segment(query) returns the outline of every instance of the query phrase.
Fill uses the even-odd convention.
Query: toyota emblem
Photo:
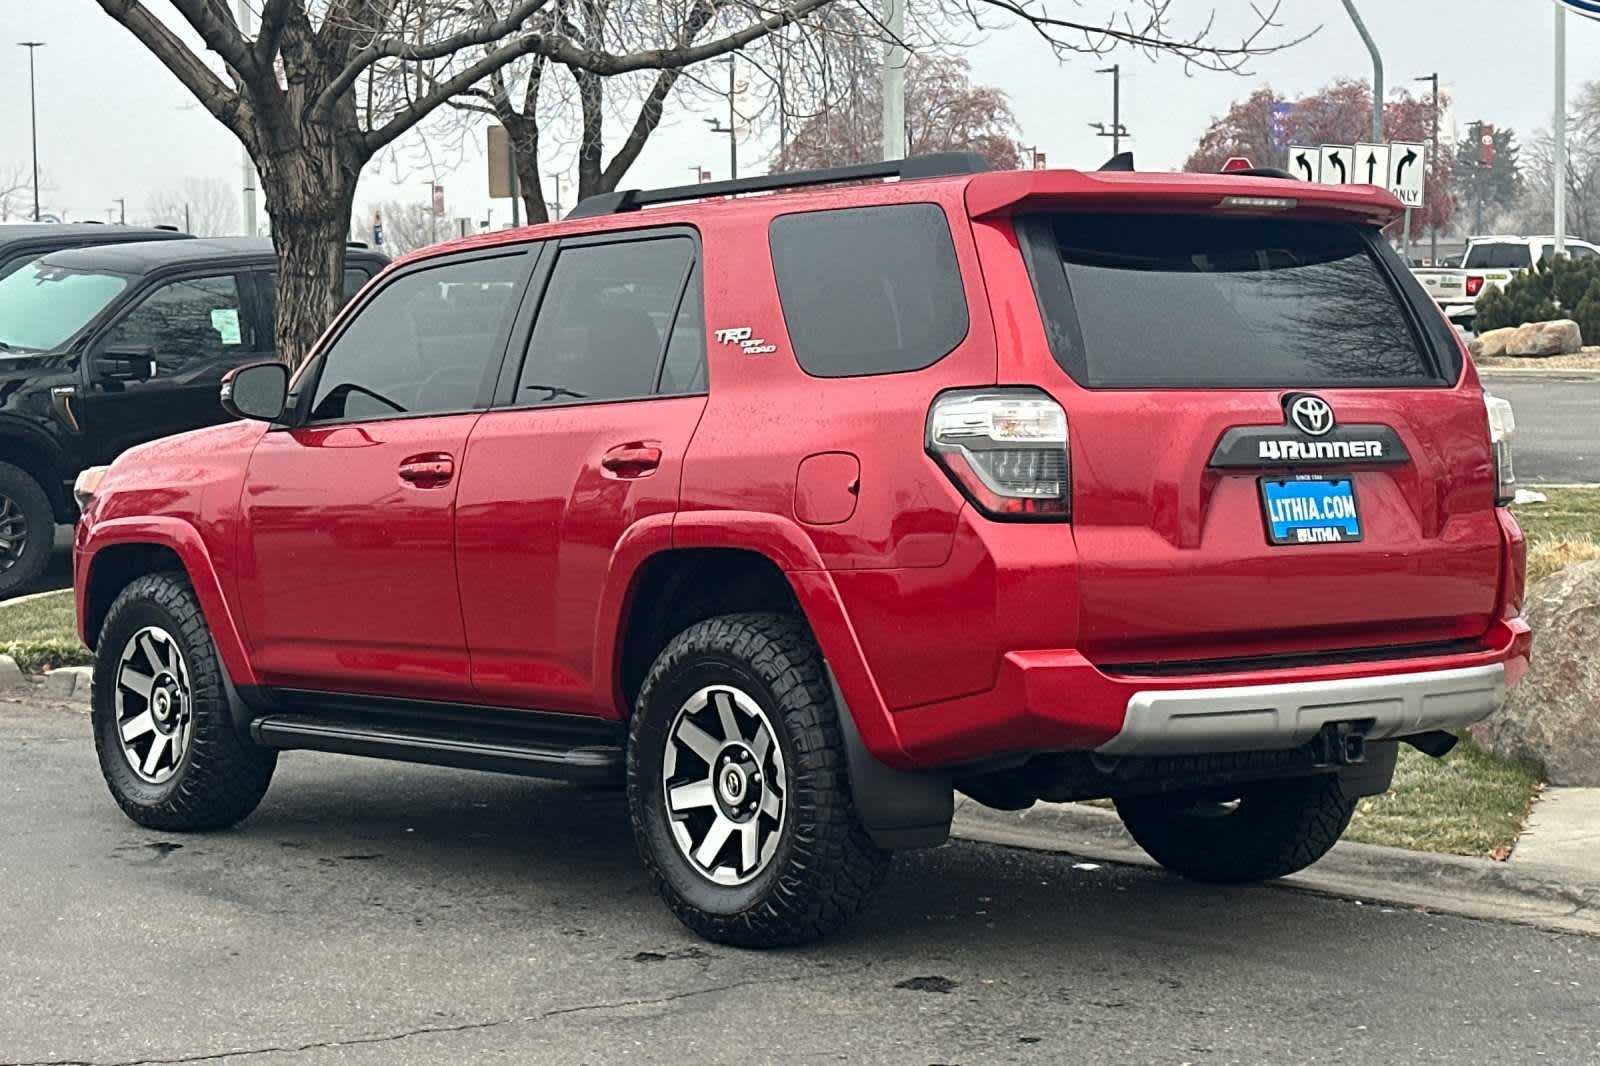
[[[1288,416],[1291,423],[1303,432],[1312,436],[1324,436],[1334,427],[1334,416],[1330,405],[1319,397],[1312,395],[1299,395],[1291,400],[1288,409]]]

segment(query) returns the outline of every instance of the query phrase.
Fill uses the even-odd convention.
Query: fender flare
[[[63,487],[61,478],[63,451],[61,443],[34,425],[12,414],[0,412],[0,452],[3,452],[6,439],[14,439],[40,456],[46,468],[41,486],[57,518],[73,510],[72,503]],[[0,461],[6,461],[4,455],[0,454]]]
[[[809,538],[793,521],[770,513],[717,510],[652,515],[629,527],[614,551],[597,621],[596,675],[620,708],[616,665],[636,574],[651,556],[673,549],[719,548],[749,551],[770,560],[784,575],[822,651],[839,717],[856,808],[868,833],[879,846],[892,849],[941,845],[948,837],[953,810],[953,787],[947,775],[919,771],[903,748],[892,717],[876,685],[839,593]]]
[[[153,545],[169,549],[177,555],[190,581],[230,683],[240,688],[258,684],[237,621],[228,604],[209,553],[199,531],[187,521],[169,516],[136,516],[95,521],[81,537],[76,549],[76,606],[81,627],[87,617],[86,600],[97,556],[107,548],[128,544]]]

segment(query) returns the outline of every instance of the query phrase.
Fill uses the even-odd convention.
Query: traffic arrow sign
[[[1309,182],[1319,181],[1319,149],[1311,146],[1291,146],[1289,150],[1289,171],[1296,177]]]
[[[1422,207],[1426,175],[1426,145],[1418,142],[1396,142],[1391,145],[1391,160],[1392,166],[1387,183],[1388,189],[1408,208]]]
[[[1355,175],[1352,180],[1357,183],[1375,185],[1386,188],[1389,184],[1390,166],[1390,147],[1386,144],[1358,143],[1355,147]]]
[[[1324,144],[1319,150],[1321,159],[1321,182],[1328,184],[1344,184],[1356,181],[1355,170],[1355,149],[1347,145]]]

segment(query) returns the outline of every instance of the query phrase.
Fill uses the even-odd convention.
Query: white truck
[[[1452,323],[1469,332],[1474,326],[1476,301],[1484,289],[1491,284],[1504,288],[1511,279],[1528,270],[1536,263],[1554,254],[1555,238],[1551,235],[1535,236],[1487,235],[1470,238],[1461,268],[1414,268],[1413,273]],[[1569,237],[1564,241],[1566,254],[1576,259],[1600,256],[1600,246]]]

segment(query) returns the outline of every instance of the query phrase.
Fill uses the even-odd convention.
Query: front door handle
[[[648,476],[660,466],[662,450],[651,442],[633,442],[610,448],[601,459],[601,467],[612,477],[630,479]]]
[[[419,488],[431,488],[447,484],[453,477],[453,458],[448,454],[436,452],[411,456],[402,461],[399,467],[399,476],[401,480]]]

